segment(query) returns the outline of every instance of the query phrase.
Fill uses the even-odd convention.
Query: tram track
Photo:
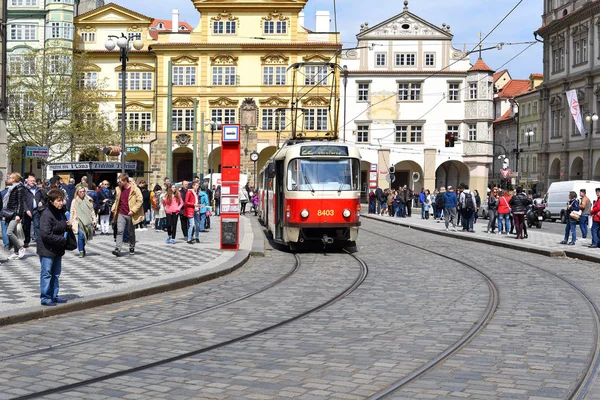
[[[572,280],[539,266],[509,257],[503,252],[501,257],[506,260],[513,261],[519,265],[526,266],[548,274],[562,281],[575,290],[586,303],[593,314],[595,323],[593,346],[590,352],[589,360],[586,368],[567,396],[567,400],[583,400],[589,392],[600,371],[600,308],[588,292]],[[493,317],[494,312],[490,312],[489,302],[486,310],[476,325],[460,339],[432,360],[402,379],[397,381],[370,397],[371,400],[381,399],[393,394],[425,374],[448,359],[462,348],[480,332],[484,329],[487,324]],[[377,232],[368,230],[363,227],[360,232],[367,232],[394,242],[403,244],[455,261],[451,256],[408,242],[386,236]],[[460,262],[461,265],[469,267],[484,276],[489,285],[494,285],[490,277],[473,265],[465,262]],[[499,303],[498,297],[494,309],[496,309]],[[495,288],[497,298],[498,288]],[[490,291],[490,301],[492,296]]]
[[[448,347],[436,357],[423,365],[402,379],[397,381],[370,397],[371,400],[381,399],[399,390],[439,365],[461,349],[471,340],[480,333],[492,318],[499,303],[499,292],[497,287],[493,280],[484,272],[472,264],[461,262],[459,264],[471,269],[481,276],[488,287],[489,291],[488,302],[483,313],[470,330],[457,341]],[[366,229],[362,227],[361,232],[367,232],[394,242],[404,244],[438,256],[456,263],[457,260],[445,254],[420,246],[394,238],[388,237],[380,233]]]
[[[236,303],[265,292],[283,282],[298,271],[300,263],[296,254],[295,259],[294,266],[287,272],[276,280],[254,291],[227,301],[199,310],[183,314],[179,316],[148,324],[107,334],[73,342],[71,343],[59,344],[16,354],[0,358],[0,363],[16,359],[58,350],[62,350],[66,348],[78,346],[129,334],[184,320],[199,315]]]
[[[361,286],[368,276],[368,264],[357,256],[347,251],[345,252],[359,263],[359,272],[354,279],[351,284],[343,288],[343,290],[332,297],[308,310],[302,312],[279,322],[228,340],[208,346],[196,349],[171,357],[165,358],[138,366],[110,373],[68,384],[58,386],[48,389],[13,398],[13,400],[25,400],[67,392],[86,386],[143,371],[178,361],[182,360],[246,340],[272,331],[278,328],[285,326],[323,310],[342,300],[352,293]],[[298,254],[294,253],[297,263],[297,269],[301,268],[301,260]]]

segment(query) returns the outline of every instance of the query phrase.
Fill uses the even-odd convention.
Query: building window
[[[130,41],[141,40],[142,40],[142,33],[140,32],[129,32],[128,34],[128,38]]]
[[[369,101],[369,90],[370,84],[368,83],[358,83],[358,100],[359,102],[364,101]]]
[[[196,66],[173,66],[173,86],[192,86],[196,84]]]
[[[222,124],[231,124],[235,123],[235,109],[211,109],[211,119],[216,122],[220,122]]]
[[[421,101],[421,83],[410,82],[408,83],[398,83],[398,101]]]
[[[49,55],[48,70],[52,74],[69,74],[71,71],[71,58],[67,55]]]
[[[469,86],[469,98],[473,100],[478,98],[478,96],[477,83],[471,83]]]
[[[309,86],[319,85],[323,85],[323,86],[327,85],[329,71],[327,66],[305,66],[305,85],[311,85]]]
[[[376,53],[375,58],[376,56],[376,61],[375,65],[379,67],[383,67],[387,65],[386,54],[384,53]]]
[[[140,73],[138,72],[129,72],[128,74],[129,88],[131,90],[140,90],[141,85],[140,78]]]
[[[550,137],[553,138],[558,138],[562,137],[561,126],[562,128],[562,115],[561,110],[552,110],[551,113],[551,122]]]
[[[152,113],[148,112],[133,112],[131,113],[126,113],[127,123],[127,129],[131,131],[140,131],[147,132],[151,130],[152,122]],[[117,117],[118,119],[118,129],[121,130],[122,117],[122,113],[118,113]]]
[[[413,126],[415,125],[411,126],[411,130],[410,139],[411,143],[422,143],[422,126]]]
[[[408,126],[404,125],[397,125],[395,128],[395,143],[407,143],[408,141]]]
[[[435,66],[435,53],[425,53],[425,66],[427,67],[431,67]]]
[[[367,125],[358,125],[357,128],[356,134],[357,134],[356,138],[356,142],[359,143],[368,143],[370,142],[369,137],[369,126]]]
[[[172,111],[172,131],[192,131],[194,127],[193,122],[194,118],[194,110],[190,109],[176,109]]]
[[[285,21],[264,21],[263,29],[263,33],[266,34],[286,34],[287,32],[287,22]]]
[[[37,25],[33,24],[10,24],[10,40],[28,41],[37,40]]]
[[[97,87],[97,83],[98,73],[96,72],[86,72],[79,75],[78,87],[81,88],[92,88],[92,89]]]
[[[538,114],[538,103],[539,102],[535,101],[533,103],[533,114],[536,115]]]
[[[573,45],[574,43],[574,64],[576,65],[588,62],[588,58],[587,37],[580,37],[582,38],[574,39]]]
[[[35,74],[36,70],[36,61],[35,56],[23,55],[8,55],[8,74],[15,75],[23,75],[30,76]]]
[[[234,21],[214,21],[213,24],[213,34],[236,34],[236,22]]]
[[[275,110],[277,109],[267,108],[263,108],[262,111],[262,130],[284,130],[286,125],[285,120],[285,113],[277,113]]]
[[[536,173],[537,169],[537,159],[534,155],[532,158],[532,164],[531,168],[533,173]]]
[[[460,101],[460,83],[449,83],[448,86],[448,101]]]
[[[35,103],[32,98],[30,94],[20,93],[9,94],[9,106],[8,111],[9,115],[13,118],[25,119],[29,119],[33,117],[35,109]]]
[[[477,125],[475,124],[469,124],[468,129],[468,140],[471,141],[477,141]]]
[[[152,83],[153,78],[153,74],[149,72],[142,72],[141,74],[141,78],[142,90],[152,90],[153,82]]]
[[[286,85],[286,66],[275,66],[277,67],[269,66],[263,66],[263,85],[269,86],[274,85]]]
[[[47,31],[47,37],[51,39],[61,39],[72,40],[73,38],[74,25],[69,22],[49,22],[46,27]]]
[[[126,76],[127,86],[127,90],[152,90],[153,73],[149,72],[142,72],[144,73],[136,72],[128,72]],[[122,74],[120,71],[118,74],[118,90],[122,90]]]
[[[560,42],[560,45],[556,45],[552,47],[552,70],[554,73],[559,72],[564,70],[565,58],[564,48],[564,44]]]
[[[305,110],[305,117],[304,126],[306,130],[326,131],[328,126],[328,109],[324,108],[313,109],[314,108]]]
[[[400,54],[396,54],[395,57],[395,66],[415,66],[416,64],[416,55],[411,53],[406,54],[402,53]]]
[[[459,132],[460,125],[447,125],[447,132],[449,135],[454,134],[454,136],[455,140],[456,140],[460,139]]]
[[[91,42],[95,42],[95,32],[82,32],[81,35],[81,42],[89,43]]]
[[[223,67],[219,66],[220,67],[213,67],[212,82],[213,86],[236,86],[236,66],[227,66]]]
[[[36,0],[11,0],[11,1],[10,5],[16,7],[25,7],[36,6],[38,5],[38,1]]]

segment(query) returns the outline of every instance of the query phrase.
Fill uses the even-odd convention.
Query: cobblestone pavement
[[[159,281],[202,271],[225,262],[233,257],[234,253],[219,250],[219,219],[213,216],[212,229],[200,236],[201,243],[189,246],[181,236],[181,230],[178,226],[178,239],[175,245],[165,243],[166,233],[156,231],[152,229],[136,231],[137,242],[135,255],[129,256],[126,243],[123,249],[126,255],[118,258],[111,254],[114,249],[113,236],[96,235],[86,246],[87,256],[80,259],[78,251],[67,252],[63,260],[62,274],[60,280],[60,296],[70,300],[74,300],[104,293],[110,293],[129,288],[155,283]],[[33,243],[24,259],[0,262],[0,312],[11,311],[30,307],[39,306],[39,296],[40,262]],[[241,238],[245,237],[251,229],[248,218],[242,218]],[[242,248],[249,248],[246,239]]]
[[[490,295],[486,284],[479,275],[462,264],[471,262],[490,275],[500,290],[500,303],[490,324],[454,356],[402,390],[394,398],[492,398],[563,399],[585,368],[594,338],[594,316],[581,296],[563,281],[531,266],[538,265],[576,281],[600,303],[600,282],[597,264],[565,258],[552,258],[470,242],[365,219],[358,243],[358,253],[369,265],[369,277],[358,290],[337,304],[297,322],[245,341],[173,363],[50,397],[64,399],[146,399],[150,398],[181,399],[237,398],[260,399],[298,398],[303,399],[365,399],[412,372],[462,337],[482,315]],[[297,311],[309,309],[352,281],[357,272],[357,264],[344,254],[300,254],[304,266],[281,284],[264,293],[196,317],[132,334],[2,362],[4,355],[28,351],[36,347],[69,342],[169,318],[218,303],[257,289],[288,271],[294,263],[289,253],[272,250],[263,258],[254,258],[237,273],[196,287],[83,312],[3,328],[0,332],[0,399],[123,369],[225,340],[293,316]],[[411,245],[427,246],[456,260],[441,258]],[[371,234],[367,229],[408,242],[407,246]],[[588,398],[600,398],[594,390]]]

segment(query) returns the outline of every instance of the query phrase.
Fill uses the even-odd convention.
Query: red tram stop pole
[[[221,142],[222,148],[221,207],[220,248],[227,250],[239,250],[239,227],[240,209],[238,193],[239,193],[240,165],[240,124],[224,124],[222,127]]]

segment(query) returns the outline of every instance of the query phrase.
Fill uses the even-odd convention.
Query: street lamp
[[[516,151],[515,149],[516,156],[515,171],[516,175],[515,184],[519,185],[518,184],[519,176],[519,161],[520,151],[519,144],[520,140],[519,136],[520,132],[519,115],[519,103],[513,99],[510,100],[511,103],[513,116],[516,122]]]
[[[213,152],[214,148],[214,134],[215,130],[220,129],[222,125],[221,122],[212,120],[208,118],[205,122],[205,125],[210,125],[211,129],[211,150],[209,159],[210,173],[211,174],[209,187],[212,191],[213,182],[214,168],[214,160],[213,162],[214,156]]]
[[[592,142],[594,130],[594,123],[598,121],[599,117],[596,113],[592,114],[593,115],[587,114],[585,118],[587,120],[586,121],[590,122],[591,126],[590,125],[589,140],[589,163],[588,174],[589,180],[593,180],[593,161],[592,156],[593,158]]]
[[[344,107],[343,124],[344,122],[343,129],[343,141],[345,144],[346,140],[346,122],[347,100],[347,93],[348,73],[348,69],[347,65],[344,65],[342,70],[343,74],[344,96]]]
[[[530,169],[530,148],[531,140],[534,135],[534,131],[530,128],[525,133],[527,140],[528,149],[527,158],[527,176],[526,187],[529,187]]]
[[[121,131],[121,175],[125,174],[125,160],[126,150],[125,146],[126,126],[126,65],[127,65],[130,42],[133,42],[133,47],[137,50],[141,50],[143,47],[143,41],[138,39],[134,40],[133,41],[122,33],[120,37],[113,35],[109,35],[104,47],[109,51],[113,51],[117,45],[120,50],[120,60],[122,64],[121,71],[122,75],[121,79],[122,85],[122,100]],[[116,45],[113,39],[116,39]]]

